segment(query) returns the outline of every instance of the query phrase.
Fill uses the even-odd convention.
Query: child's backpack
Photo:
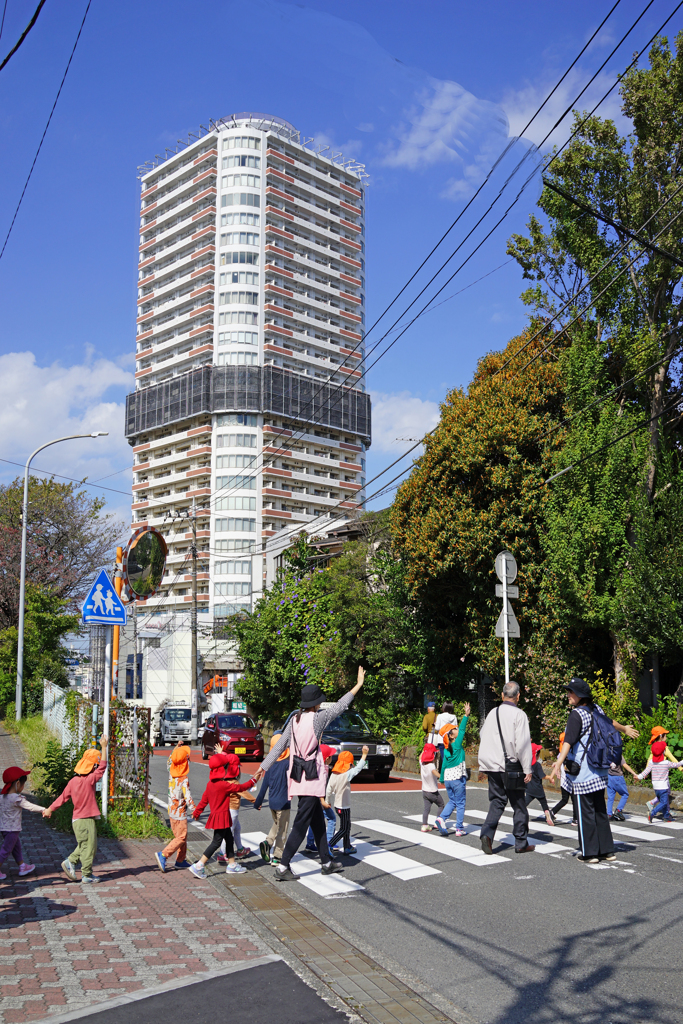
[[[592,719],[586,755],[588,765],[595,771],[608,769],[612,763],[620,766],[623,748],[621,735],[615,728],[611,720],[599,708],[593,708]]]

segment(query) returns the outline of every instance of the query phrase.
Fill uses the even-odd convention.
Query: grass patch
[[[26,766],[33,770],[33,765],[44,759],[48,743],[51,739],[59,741],[57,735],[47,727],[41,714],[22,718],[18,723],[14,718],[6,718],[2,723],[7,731],[17,736],[23,747],[26,757]],[[43,774],[41,769],[36,769],[34,774],[32,770],[28,787],[34,793],[42,791],[44,781]]]

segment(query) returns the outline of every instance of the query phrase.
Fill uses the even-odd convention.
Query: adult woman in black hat
[[[264,773],[286,748],[290,748],[290,757],[288,787],[289,797],[298,796],[298,809],[280,863],[275,870],[275,880],[280,881],[298,879],[289,867],[291,859],[298,850],[310,825],[319,852],[323,875],[343,870],[341,863],[331,860],[326,837],[326,825],[320,799],[325,797],[326,775],[323,769],[323,759],[319,747],[321,736],[328,724],[347,709],[364,682],[365,670],[359,665],[356,685],[340,700],[325,710],[320,709],[326,694],[315,684],[307,684],[302,688],[300,710],[289,719],[280,738],[263,762],[259,771]]]
[[[571,776],[572,792],[577,798],[577,806],[580,848],[583,861],[590,864],[597,864],[600,860],[615,861],[614,846],[605,803],[608,769],[595,769],[591,767],[586,756],[591,737],[592,715],[596,710],[603,714],[602,709],[594,703],[589,685],[582,678],[574,677],[566,687],[571,708],[565,731],[565,737],[559,756],[550,776],[552,782],[571,751],[573,763],[578,764],[578,774]],[[639,734],[633,727],[613,721],[612,725],[616,730],[632,739],[637,738]]]

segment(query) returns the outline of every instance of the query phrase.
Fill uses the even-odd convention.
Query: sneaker
[[[578,820],[576,819],[572,819],[569,823],[569,825],[577,827],[578,825]]]
[[[350,846],[348,847],[343,849],[343,854],[346,855],[352,855],[356,853],[356,847],[354,846]]]
[[[460,828],[456,828],[454,835],[457,837],[467,836],[467,831],[464,829]]]
[[[226,874],[242,873],[246,873],[247,869],[243,866],[237,863],[232,865],[228,865],[226,869]]]
[[[606,861],[614,861],[617,859],[617,855],[614,853],[610,853],[601,858],[602,859]]]
[[[318,851],[316,846],[306,846],[302,852],[308,855],[317,855]]]
[[[248,848],[243,847],[236,850],[235,855],[238,859],[242,859],[249,856],[252,851]]]
[[[280,864],[280,858],[272,857],[270,859],[270,863],[274,866],[276,866]]]
[[[166,871],[166,859],[161,852],[155,853],[155,858],[160,869],[162,873]]]
[[[176,861],[175,868],[183,869],[191,867],[191,863],[185,859],[186,860],[180,861]]]
[[[216,858],[217,862],[218,863],[222,865],[227,865],[228,863],[228,859],[226,855],[222,854],[219,853]]]
[[[271,862],[270,847],[267,840],[262,840],[259,845],[259,850],[262,858],[265,863]]]
[[[100,883],[101,879],[97,876],[92,875],[88,876],[81,876],[81,884],[91,884]]]
[[[442,836],[448,836],[448,831],[442,818],[440,816],[436,818],[435,823],[436,827]]]
[[[651,800],[647,801],[646,806],[650,809],[648,810],[652,810],[657,802],[657,798],[652,798]]]
[[[431,825],[428,824],[426,825],[421,826],[421,831],[424,832],[431,832],[435,828]]]
[[[648,823],[652,823],[654,819],[654,814],[652,810],[651,809],[648,813]]]
[[[298,880],[299,876],[292,872],[288,866],[282,870],[279,866],[274,872],[274,881],[281,882],[293,880]]]
[[[668,822],[672,822],[676,820],[672,815],[667,815],[662,818],[663,821]]]
[[[579,857],[580,860],[587,864],[599,864],[599,858],[594,856],[595,857]]]
[[[333,847],[329,847],[329,849],[330,853],[335,854],[340,854],[341,852],[341,848],[337,846]],[[317,853],[317,849],[315,852]]]
[[[621,822],[625,822],[626,820],[625,816],[621,810],[616,810],[612,817],[616,820]]]
[[[200,879],[206,879],[206,873],[204,865],[197,862],[192,864],[189,869],[194,876]]]
[[[35,870],[35,865],[24,862],[19,866],[18,874],[21,877],[25,876],[31,873]]]
[[[70,860],[67,859],[61,863],[61,867],[64,872],[71,881],[77,881],[77,875],[76,868]]]
[[[344,869],[343,865],[337,861],[332,860],[326,864],[322,866],[321,870],[321,874],[325,875],[329,875],[335,873],[341,873]]]

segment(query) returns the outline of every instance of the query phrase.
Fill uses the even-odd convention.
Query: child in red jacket
[[[246,869],[235,862],[233,838],[231,829],[230,798],[231,794],[242,792],[251,788],[258,779],[250,779],[243,783],[232,781],[240,776],[240,762],[235,754],[218,753],[209,758],[210,779],[202,798],[193,813],[193,819],[198,819],[204,808],[209,804],[210,812],[206,827],[214,830],[213,839],[200,859],[188,869],[198,878],[206,878],[205,865],[218,849],[225,840],[228,863],[225,873],[244,873]]]

